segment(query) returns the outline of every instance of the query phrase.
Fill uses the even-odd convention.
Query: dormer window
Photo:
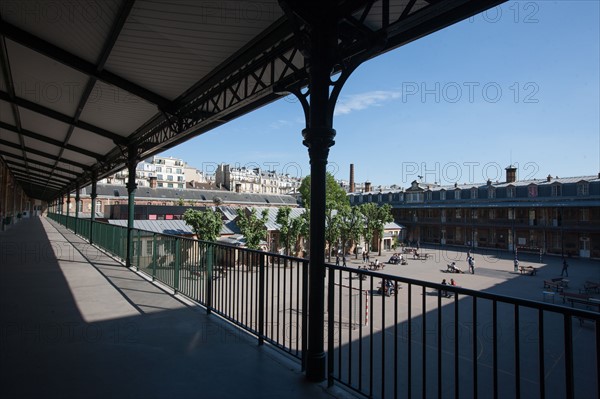
[[[461,198],[461,194],[460,189],[456,189],[454,192],[454,198],[455,200],[459,200]]]
[[[585,196],[589,195],[589,183],[584,181],[577,183],[577,195],[580,196]]]
[[[513,186],[508,186],[506,190],[507,190],[507,198],[514,198],[515,196],[515,187]]]
[[[446,192],[445,190],[441,190],[440,193],[440,200],[446,200]]]
[[[478,192],[477,188],[471,188],[471,199],[477,199],[478,197]]]
[[[531,198],[537,197],[538,193],[538,189],[537,185],[530,185],[528,188],[528,196]]]
[[[559,184],[553,184],[551,188],[551,194],[553,197],[557,197],[562,195],[562,186]]]
[[[427,201],[431,201],[432,199],[432,191],[426,191],[425,196]]]
[[[488,199],[492,199],[496,198],[496,192],[495,187],[488,187]]]

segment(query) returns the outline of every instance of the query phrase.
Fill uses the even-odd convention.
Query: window
[[[528,188],[528,196],[531,197],[537,197],[538,193],[538,187],[535,185],[530,185]]]
[[[148,256],[152,256],[153,254],[153,241],[146,241],[146,255]]]
[[[158,180],[164,180],[163,175],[162,174],[158,174],[157,177]]]
[[[561,196],[562,194],[562,186],[558,184],[556,184],[552,186],[552,193],[551,191],[552,196]]]
[[[162,167],[156,167],[156,172],[162,172]]]
[[[492,199],[496,198],[496,192],[494,187],[489,187],[488,190],[488,199]]]
[[[178,184],[178,188],[184,188],[184,185],[182,184]]]
[[[132,242],[133,246],[133,256],[138,256],[139,252],[139,245],[140,243],[136,241],[134,241]]]
[[[446,192],[445,190],[441,190],[440,193],[440,200],[445,200],[446,198]]]
[[[581,182],[577,184],[577,195],[580,196],[585,196],[589,195],[589,183],[587,182]]]
[[[495,219],[495,209],[490,209],[489,212],[489,219],[491,220]]]
[[[589,208],[584,208],[580,209],[580,221],[585,222],[589,222]]]
[[[177,179],[178,182],[183,182],[183,177],[182,176],[178,176]]]
[[[167,175],[167,181],[173,181],[174,179],[173,180],[173,175]]]
[[[456,189],[454,193],[454,198],[455,200],[459,200],[461,198],[461,194],[460,189]]]
[[[164,188],[163,183],[157,183],[157,187],[163,188],[163,186]]]
[[[173,188],[173,183],[168,183],[168,188]]]
[[[431,191],[427,191],[426,194],[426,200],[431,201],[432,199],[432,193]]]
[[[506,190],[507,194],[507,198],[514,198],[515,196],[515,187],[511,186],[508,186]]]
[[[172,168],[168,167],[166,169],[166,173],[172,173]]]
[[[477,188],[472,188],[471,191],[471,199],[475,199],[478,198],[478,192]]]
[[[477,219],[478,217],[478,211],[479,210],[475,209],[471,211],[471,218],[473,219]]]
[[[457,219],[461,219],[462,215],[461,209],[456,209],[455,212],[455,218]]]
[[[393,200],[393,195],[394,194],[390,193],[388,195],[388,202],[392,202]]]
[[[176,171],[177,174],[182,174],[183,172],[181,168],[177,168]]]
[[[515,218],[515,213],[514,208],[510,208],[509,210],[508,208],[508,219],[510,220],[514,220]]]

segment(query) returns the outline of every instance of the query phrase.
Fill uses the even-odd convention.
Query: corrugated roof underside
[[[149,103],[135,96],[124,90],[119,89],[111,85],[97,81],[80,117],[81,120],[115,133],[125,137],[128,136],[136,129],[152,117],[158,111],[155,105]]]
[[[123,2],[122,0],[106,0],[98,1],[80,0],[58,1],[22,0],[18,1],[0,1],[0,12],[2,19],[20,28],[92,63],[96,63],[99,55],[107,38],[116,15]]]
[[[32,102],[67,115],[73,114],[76,109],[88,79],[87,76],[77,71],[19,44],[6,40],[12,74],[15,96]]]
[[[183,1],[171,2],[167,4],[148,0],[137,1],[111,54],[106,65],[107,69],[135,83],[172,100],[177,97],[213,70],[282,15],[276,1],[251,2],[245,1],[212,2],[198,3]]]

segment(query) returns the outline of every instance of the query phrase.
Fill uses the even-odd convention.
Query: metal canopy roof
[[[289,22],[278,2],[274,0],[211,2],[184,0],[106,0],[95,2],[84,0],[58,1],[2,1],[0,6],[0,154],[29,197],[50,200],[122,168],[125,164],[128,149],[135,148],[139,159],[155,154],[255,109],[307,84],[307,67],[294,32],[304,29]],[[371,58],[471,16],[504,0],[406,0],[372,1],[340,0],[337,7],[340,33],[340,59],[349,61],[356,57]],[[304,5],[305,12],[318,15],[319,9]],[[280,3],[298,3],[294,0],[287,0]]]

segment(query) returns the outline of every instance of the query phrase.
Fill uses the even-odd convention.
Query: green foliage
[[[265,208],[262,213],[260,219],[256,213],[256,209],[252,208],[250,212],[246,213],[244,209],[238,209],[237,212],[238,216],[237,220],[237,224],[246,239],[246,246],[250,249],[260,249],[260,241],[266,239],[267,231],[265,225],[268,220],[268,212]]]
[[[300,216],[292,220],[290,228],[290,236],[295,237],[295,241],[294,248],[298,248],[301,237],[305,238],[306,242],[308,242],[309,236],[309,223],[310,215],[309,210],[305,210]]]
[[[326,206],[326,213],[325,240],[327,244],[328,250],[327,252],[328,256],[328,261],[331,261],[331,254],[333,245],[339,241],[340,235],[340,223],[341,225],[339,214],[330,206]]]
[[[347,247],[351,246],[351,244],[359,241],[363,228],[363,217],[359,207],[343,206],[338,212],[340,219],[340,238],[345,252]],[[356,257],[358,257],[358,252],[356,252]]]
[[[333,209],[338,209],[344,205],[348,205],[349,203],[345,190],[336,182],[334,177],[327,171],[326,180],[326,203]],[[303,179],[299,189],[303,202],[305,208],[310,209],[311,176],[309,175]]]
[[[183,206],[185,205],[185,201],[181,196],[178,200],[178,204],[179,206]]]
[[[290,217],[291,211],[291,207],[285,206],[278,209],[276,218],[276,222],[280,225],[279,232],[279,238],[280,242],[283,246],[285,253],[285,255],[289,255],[292,237],[291,234],[292,219]]]
[[[183,215],[183,219],[193,230],[198,239],[208,241],[215,241],[219,236],[223,222],[220,213],[208,209],[204,211],[188,209]]]
[[[376,233],[380,239],[383,236],[383,232],[385,224],[393,221],[393,217],[391,213],[391,208],[389,204],[385,204],[379,208],[375,203],[366,203],[359,206],[361,212],[364,217],[364,228],[362,234],[367,245],[367,251]]]

